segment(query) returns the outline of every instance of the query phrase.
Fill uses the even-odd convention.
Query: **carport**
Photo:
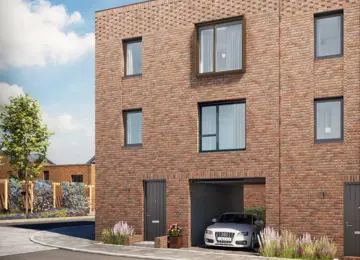
[[[235,179],[194,179],[190,180],[191,214],[191,246],[198,246],[204,244],[204,234],[206,227],[212,224],[212,219],[217,217],[226,212],[243,212],[244,208],[244,184],[265,184],[265,178],[239,178]]]

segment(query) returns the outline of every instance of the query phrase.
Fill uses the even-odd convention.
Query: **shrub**
[[[53,189],[51,183],[51,182],[43,180],[37,180],[35,181],[34,182],[34,211],[43,211],[47,210],[51,208],[53,203]]]
[[[135,235],[135,232],[133,227],[128,225],[126,222],[121,221],[114,225],[113,229],[106,229],[102,232],[102,236],[101,240],[106,244],[113,244],[124,245],[128,237],[131,236]]]
[[[103,243],[107,244],[111,244],[124,245],[125,243],[126,237],[118,234],[114,234],[112,230],[113,229],[105,229],[102,233],[102,239]]]
[[[22,210],[22,193],[21,195],[22,189],[22,184],[18,179],[12,178],[11,178],[9,182],[10,186],[10,201],[9,199],[10,204],[10,208],[14,211],[18,212]]]
[[[272,257],[279,256],[280,254],[280,237],[279,233],[272,228],[270,227],[265,227],[263,231],[260,232],[261,244],[261,253],[263,256]]]
[[[281,234],[280,238],[280,242],[281,248],[280,256],[283,258],[296,258],[298,257],[299,241],[294,234],[286,230]]]
[[[336,246],[329,238],[325,237],[321,237],[318,239],[312,239],[309,233],[305,233],[298,240],[295,235],[288,231],[283,231],[281,235],[273,229],[267,226],[263,231],[260,232],[261,244],[260,252],[262,256],[272,257],[276,256],[286,258],[295,258],[312,259],[329,260],[334,258],[336,253]]]
[[[118,234],[124,236],[132,236],[136,233],[135,232],[133,227],[128,225],[126,222],[120,221],[113,227],[113,232],[114,234]]]
[[[62,201],[62,206],[65,208],[80,208],[82,209],[87,208],[85,193],[85,185],[82,183],[71,182],[71,183],[67,182],[63,182],[61,183],[62,187],[62,193],[63,191]]]
[[[325,259],[325,260],[329,259],[333,259],[335,255],[337,250],[335,244],[327,237],[320,237],[320,239],[316,240],[315,243],[316,257],[320,259]]]
[[[314,259],[316,254],[316,250],[315,246],[314,241],[309,233],[304,233],[300,239],[299,242],[299,251],[298,249],[299,256],[305,259]]]
[[[256,215],[259,219],[260,220],[262,220],[265,224],[266,218],[266,207],[264,206],[259,206],[257,207],[248,207],[244,208],[245,213],[251,213]]]

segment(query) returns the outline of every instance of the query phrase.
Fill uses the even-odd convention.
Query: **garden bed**
[[[26,213],[10,213],[0,214],[0,220],[5,220],[26,219],[30,219],[49,218],[55,218],[70,217],[87,216],[88,214],[88,209],[72,209],[56,208],[52,208],[45,211],[25,214]]]

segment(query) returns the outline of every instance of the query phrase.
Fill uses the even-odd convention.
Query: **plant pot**
[[[171,236],[169,238],[169,248],[181,248],[182,246],[182,236],[175,237]]]

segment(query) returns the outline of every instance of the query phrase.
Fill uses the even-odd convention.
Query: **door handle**
[[[345,225],[348,227],[352,227],[352,225],[349,225],[348,222],[345,222]]]
[[[147,213],[146,216],[149,217],[150,217],[150,213]]]

